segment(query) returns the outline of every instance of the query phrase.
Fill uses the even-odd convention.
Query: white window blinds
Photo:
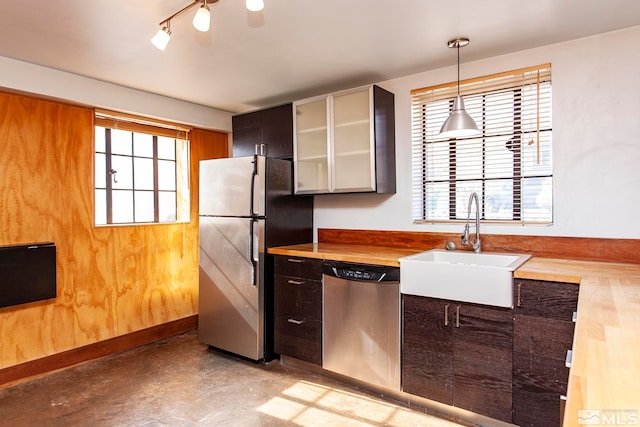
[[[467,219],[467,200],[472,192],[476,192],[481,200],[481,219],[486,220],[526,223],[552,223],[552,134],[551,111],[551,64],[544,65],[461,81],[460,92],[464,99],[467,111],[476,122],[482,134],[470,138],[450,139],[439,137],[440,127],[448,116],[457,92],[457,82],[412,90],[412,186],[414,223],[435,222]]]
[[[149,134],[182,140],[189,140],[190,127],[180,125],[164,121],[111,111],[95,109],[95,125],[107,128],[125,130],[133,132]]]

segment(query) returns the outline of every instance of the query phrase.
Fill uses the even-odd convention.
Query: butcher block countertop
[[[280,255],[295,256],[320,259],[324,259],[349,262],[389,266],[399,266],[399,258],[419,252],[414,249],[408,249],[359,245],[320,243],[311,244],[310,243],[272,248],[268,248],[268,253]]]
[[[580,422],[577,416],[592,417],[599,416],[602,423],[626,425],[640,423],[640,265],[541,258],[536,257],[530,259],[514,273],[515,278],[566,282],[580,284],[578,307],[566,407],[563,427],[594,424],[594,418]],[[399,266],[398,258],[420,252],[414,249],[321,243],[295,245],[268,249],[269,253],[273,254],[393,266]],[[578,412],[585,409],[591,412]]]

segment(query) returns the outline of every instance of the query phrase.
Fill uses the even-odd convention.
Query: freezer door
[[[239,216],[264,215],[265,185],[265,158],[258,156],[218,159],[200,161],[199,210],[200,215],[219,216]]]
[[[264,358],[264,302],[263,285],[261,277],[260,251],[264,220],[236,218],[220,218],[200,217],[199,284],[199,336],[201,341],[214,347],[256,360]]]

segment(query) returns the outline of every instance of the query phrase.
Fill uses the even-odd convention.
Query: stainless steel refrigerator
[[[274,309],[273,304],[273,257],[265,252],[268,247],[312,242],[313,198],[293,195],[293,171],[291,161],[257,156],[200,161],[199,197],[199,339],[212,347],[255,360],[270,360],[273,356]]]

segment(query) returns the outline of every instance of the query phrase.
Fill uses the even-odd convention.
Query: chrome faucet
[[[473,192],[469,197],[467,218],[463,233],[461,236],[461,243],[464,245],[471,245],[475,253],[481,253],[480,224],[480,214],[479,201],[477,193]],[[475,240],[472,242],[469,241],[469,224],[470,220],[471,206],[473,201],[475,201],[476,207],[475,230]]]

